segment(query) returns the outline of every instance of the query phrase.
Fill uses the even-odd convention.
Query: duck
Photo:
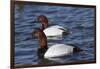
[[[50,45],[48,49],[47,42],[47,38],[44,32],[42,31],[44,30],[38,29],[37,31],[36,29],[33,33],[36,38],[37,36],[38,42],[39,40],[39,45],[38,52],[37,53],[39,58],[48,58],[59,57],[68,55],[76,52],[80,51],[80,47],[79,49],[78,47],[65,44],[55,44],[51,46]]]
[[[41,28],[47,37],[48,37],[61,36],[65,34],[68,34],[67,30],[68,32],[68,30],[63,27],[58,25],[50,26],[48,28],[48,18],[46,16],[42,15],[39,15],[41,16],[37,16],[39,17],[37,18],[40,23],[41,23],[42,27],[43,28]]]

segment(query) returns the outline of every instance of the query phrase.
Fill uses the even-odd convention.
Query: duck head
[[[41,30],[35,30],[33,33],[35,37],[38,37],[42,35],[42,34]]]
[[[33,32],[34,36],[38,38],[39,42],[39,46],[37,54],[38,54],[38,58],[44,58],[44,55],[48,48],[47,45],[47,40],[46,36],[42,30],[40,29],[37,30]]]
[[[42,25],[42,30],[43,30],[48,27],[48,20],[46,16],[42,15],[40,15],[39,17],[38,15],[38,20]]]
[[[39,45],[41,46],[38,46],[42,49],[47,48],[47,40],[46,36],[42,30],[40,29],[36,30],[32,33],[36,38],[37,36],[38,41],[39,39]]]

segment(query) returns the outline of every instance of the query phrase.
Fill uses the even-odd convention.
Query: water
[[[33,65],[42,64],[56,64],[69,63],[78,62],[83,60],[88,61],[94,61],[94,32],[93,28],[94,24],[94,8],[87,8],[69,7],[54,6],[38,5],[20,5],[16,4],[15,7],[15,40],[15,63],[16,65],[29,64],[35,64]],[[70,35],[64,36],[63,36],[62,40],[48,40],[48,46],[58,43],[69,44],[73,44],[77,46],[78,47],[84,51],[82,51],[76,54],[71,54],[73,55],[65,56],[60,58],[48,59],[50,60],[44,59],[39,59],[37,56],[37,50],[39,46],[38,40],[36,38],[32,38],[32,34],[31,34],[34,29],[35,31],[35,28],[40,28],[41,24],[37,22],[37,18],[39,15],[43,15],[47,16],[47,17],[49,21],[49,25],[54,25],[56,24],[62,26],[66,28],[71,32]]]

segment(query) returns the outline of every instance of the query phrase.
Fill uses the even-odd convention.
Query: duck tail
[[[77,46],[73,44],[69,44],[67,45],[74,46],[73,51],[73,53],[81,52],[83,50],[81,49]]]
[[[83,51],[78,47],[74,47],[73,52],[75,53]]]

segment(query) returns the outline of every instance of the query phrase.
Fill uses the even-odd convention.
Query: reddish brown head
[[[33,33],[34,36],[39,37],[41,34],[42,36],[42,31],[40,30],[35,30]]]
[[[43,31],[39,29],[40,30],[37,30],[33,32],[34,36],[36,36],[38,38],[40,46],[41,49],[46,48],[47,48],[47,40],[46,36]]]
[[[42,26],[42,29],[44,29],[48,27],[48,20],[46,16],[42,15],[41,14],[38,18],[38,21],[41,22]]]

